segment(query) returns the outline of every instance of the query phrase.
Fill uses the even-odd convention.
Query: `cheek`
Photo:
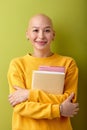
[[[51,33],[48,37],[48,38],[51,42],[54,38],[54,37]]]
[[[35,39],[35,35],[31,34],[30,36],[29,34],[29,38],[30,40],[34,40]]]

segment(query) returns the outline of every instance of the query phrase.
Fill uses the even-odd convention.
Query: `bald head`
[[[30,19],[28,27],[29,28],[32,26],[38,26],[36,27],[41,26],[43,25],[44,26],[46,26],[46,25],[51,27],[53,30],[53,26],[51,18],[50,19],[47,15],[43,14],[38,14],[36,15],[35,15]]]

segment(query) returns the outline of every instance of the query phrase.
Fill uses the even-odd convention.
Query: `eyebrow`
[[[38,26],[34,26],[31,28],[40,28]],[[45,26],[47,27],[43,27],[46,28],[51,28],[51,26]]]

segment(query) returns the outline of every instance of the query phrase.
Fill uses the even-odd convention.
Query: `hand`
[[[61,116],[68,117],[72,117],[78,113],[79,109],[79,104],[77,103],[72,103],[72,99],[74,98],[74,93],[72,93],[61,105]]]
[[[29,95],[29,90],[15,86],[14,85],[14,89],[17,90],[13,93],[9,95],[9,101],[12,106],[14,106],[22,102],[27,100]]]

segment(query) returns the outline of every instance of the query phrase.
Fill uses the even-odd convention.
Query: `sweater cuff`
[[[30,90],[29,93],[28,101],[31,101],[38,102],[38,90]]]
[[[52,105],[52,118],[55,118],[60,117],[60,110],[59,105]]]

